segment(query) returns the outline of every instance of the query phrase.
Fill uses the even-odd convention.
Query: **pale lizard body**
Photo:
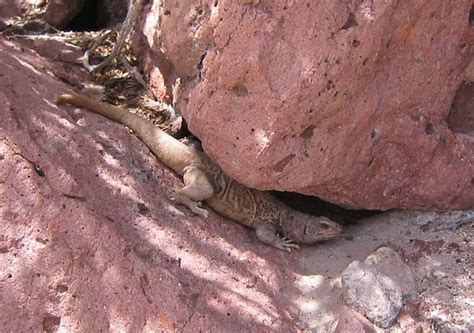
[[[259,240],[282,250],[288,250],[299,247],[291,242],[309,244],[339,236],[342,230],[338,224],[324,217],[316,217],[293,210],[277,200],[268,193],[249,188],[233,180],[222,172],[219,166],[212,161],[201,151],[174,138],[144,119],[124,109],[80,95],[60,95],[56,101],[57,105],[66,103],[85,108],[127,126],[133,130],[137,135],[149,148],[160,161],[183,177],[184,187],[176,191],[173,200],[187,206],[192,212],[206,219],[208,212],[199,206],[203,201],[221,215],[254,229]]]

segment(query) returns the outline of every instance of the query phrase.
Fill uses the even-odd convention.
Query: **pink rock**
[[[362,315],[349,307],[343,306],[340,310],[340,317],[337,325],[335,329],[335,333],[372,333],[376,332],[376,331],[372,323],[369,321]]]
[[[164,56],[160,50],[154,50],[149,46],[153,46],[153,41],[146,39],[149,37],[141,35],[141,38],[135,38],[133,41],[133,46],[135,50],[139,50],[141,65],[147,76],[147,82],[149,82],[149,89],[156,99],[167,103],[171,103],[173,99],[173,91],[172,87],[176,79],[174,72],[173,66]],[[149,10],[149,6],[144,6],[145,10]],[[139,24],[146,24],[144,21]],[[151,12],[149,16],[153,15]]]
[[[85,0],[50,0],[47,6],[45,16],[45,20],[52,26],[56,28],[60,29],[64,27],[73,20],[75,16],[79,13],[83,6]]]
[[[253,233],[235,223],[227,222],[213,214],[205,221],[172,204],[167,198],[181,181],[159,163],[144,145],[124,127],[92,113],[70,107],[57,108],[52,102],[58,93],[72,91],[53,75],[50,66],[56,66],[29,49],[0,37],[0,192],[0,332],[80,331],[87,332],[110,331],[196,332],[200,330],[212,332],[267,331],[295,332],[298,326],[297,312],[290,309],[299,292],[293,288],[293,274],[296,264],[284,253],[257,242]],[[287,290],[285,294],[278,292],[280,288]],[[77,67],[70,67],[71,72],[77,71]]]
[[[408,333],[427,333],[432,332],[430,323],[428,321],[424,321],[424,317],[420,312],[420,308],[422,305],[421,301],[414,301],[406,305],[403,311],[397,319],[399,325],[402,331]]]
[[[48,23],[53,26],[60,29],[66,27],[81,11],[79,29],[93,30],[100,29],[107,27],[115,27],[123,22],[127,12],[128,0],[99,0],[95,1],[75,0],[50,0],[47,7],[45,18]]]
[[[0,19],[8,19],[14,16],[20,16],[25,13],[32,9],[33,5],[32,0],[0,0]]]
[[[473,56],[473,29],[469,25],[470,0],[417,2],[381,1],[308,2],[266,1],[206,1],[199,4],[190,0],[178,1],[152,1],[145,21],[143,34],[153,52],[162,52],[181,79],[181,89],[176,101],[191,129],[202,141],[205,150],[230,176],[247,185],[260,189],[271,189],[304,193],[350,208],[379,209],[401,208],[422,209],[447,209],[470,208],[474,207],[474,138],[468,134],[473,128],[459,132],[456,126],[448,126],[447,119],[456,94],[470,75],[465,70]]]

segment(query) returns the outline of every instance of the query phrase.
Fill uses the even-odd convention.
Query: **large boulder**
[[[124,21],[127,12],[128,0],[100,0],[96,1],[74,0],[50,0],[46,8],[45,19],[49,24],[59,29],[64,28],[70,24],[72,25],[70,28],[81,30],[91,30],[102,29],[106,27],[114,27]]]
[[[27,42],[22,38],[0,38],[0,162],[0,332],[103,331],[220,331],[224,332],[257,331],[280,332],[307,331],[320,332],[373,331],[372,324],[356,311],[342,304],[341,271],[353,260],[362,260],[382,244],[391,244],[413,270],[421,298],[413,301],[403,309],[393,330],[418,331],[434,325],[442,331],[469,331],[472,314],[469,272],[472,250],[465,238],[473,212],[425,213],[392,212],[348,227],[346,236],[313,246],[303,246],[291,255],[257,242],[254,232],[211,213],[209,219],[202,220],[166,198],[183,182],[153,157],[147,148],[123,126],[81,109],[66,106],[58,108],[52,102],[57,94],[71,90],[64,82],[75,88],[91,86],[86,73],[74,65],[78,50],[73,47],[61,46],[58,40],[38,39]],[[398,280],[405,275],[405,269],[390,272],[396,263],[390,253],[369,256],[382,273]],[[466,99],[459,99],[458,112],[463,112]]]
[[[29,12],[33,8],[35,4],[39,4],[42,2],[39,0],[0,0],[0,21],[11,19],[13,17],[22,15]]]
[[[469,19],[472,2],[468,0],[417,2],[389,0],[385,1],[310,1],[306,2],[270,1],[228,1],[156,0],[147,6],[148,14],[143,17],[143,35],[152,53],[172,64],[178,78],[174,93],[175,101],[189,123],[191,131],[202,140],[204,149],[230,176],[251,187],[305,193],[350,208],[381,209],[399,208],[444,209],[467,208],[474,206],[474,140],[471,128],[462,128],[447,121],[456,93],[460,101],[473,100],[460,96],[473,77],[465,70],[472,60],[474,32]],[[473,108],[472,104],[464,108],[469,115]],[[160,76],[156,86],[164,87]]]
[[[85,0],[72,0],[67,1],[61,0],[52,0],[48,2],[44,18],[46,22],[57,29],[61,29],[68,25],[81,10],[83,7]]]
[[[159,163],[144,145],[123,126],[89,112],[70,107],[57,108],[52,102],[57,94],[71,90],[52,74],[63,64],[47,60],[23,45],[0,38],[0,133],[0,320],[0,332],[113,331],[211,331],[232,332],[258,330],[296,332],[296,314],[286,310],[299,294],[292,289],[294,264],[287,261],[287,254],[257,242],[253,233],[234,223],[227,223],[213,214],[205,221],[192,215],[182,207],[173,205],[166,197],[182,182]],[[285,294],[278,292],[279,288],[287,290]],[[68,68],[74,73],[78,68]]]

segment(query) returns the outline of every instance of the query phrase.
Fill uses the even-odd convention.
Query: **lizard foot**
[[[202,202],[194,201],[185,196],[184,196],[177,193],[174,195],[170,196],[170,200],[174,201],[174,202],[185,205],[191,212],[203,218],[203,219],[207,219],[207,218],[209,214],[207,210],[199,207],[203,206],[202,205]]]
[[[209,214],[207,210],[199,207],[201,203],[199,202],[194,202],[191,204],[185,204],[193,213],[203,218],[203,219],[207,219]]]
[[[258,240],[264,243],[272,246],[278,249],[289,252],[293,249],[297,249],[300,247],[296,244],[294,244],[292,240],[286,237],[282,237],[278,235],[277,231],[275,230],[275,226],[269,223],[264,223],[257,226],[255,232],[256,230],[256,235]]]
[[[284,237],[278,237],[273,245],[277,248],[284,251],[291,252],[291,249],[299,249],[299,247],[296,243],[295,245],[292,240],[288,238]]]

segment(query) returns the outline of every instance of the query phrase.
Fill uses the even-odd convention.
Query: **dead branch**
[[[137,20],[139,14],[144,4],[144,0],[130,0],[127,15],[121,27],[117,40],[111,53],[104,61],[96,65],[90,65],[89,59],[91,52],[101,44],[105,38],[109,35],[111,31],[105,34],[99,38],[98,43],[97,42],[85,53],[83,61],[84,67],[90,72],[94,71],[99,70],[109,65],[120,53]]]

